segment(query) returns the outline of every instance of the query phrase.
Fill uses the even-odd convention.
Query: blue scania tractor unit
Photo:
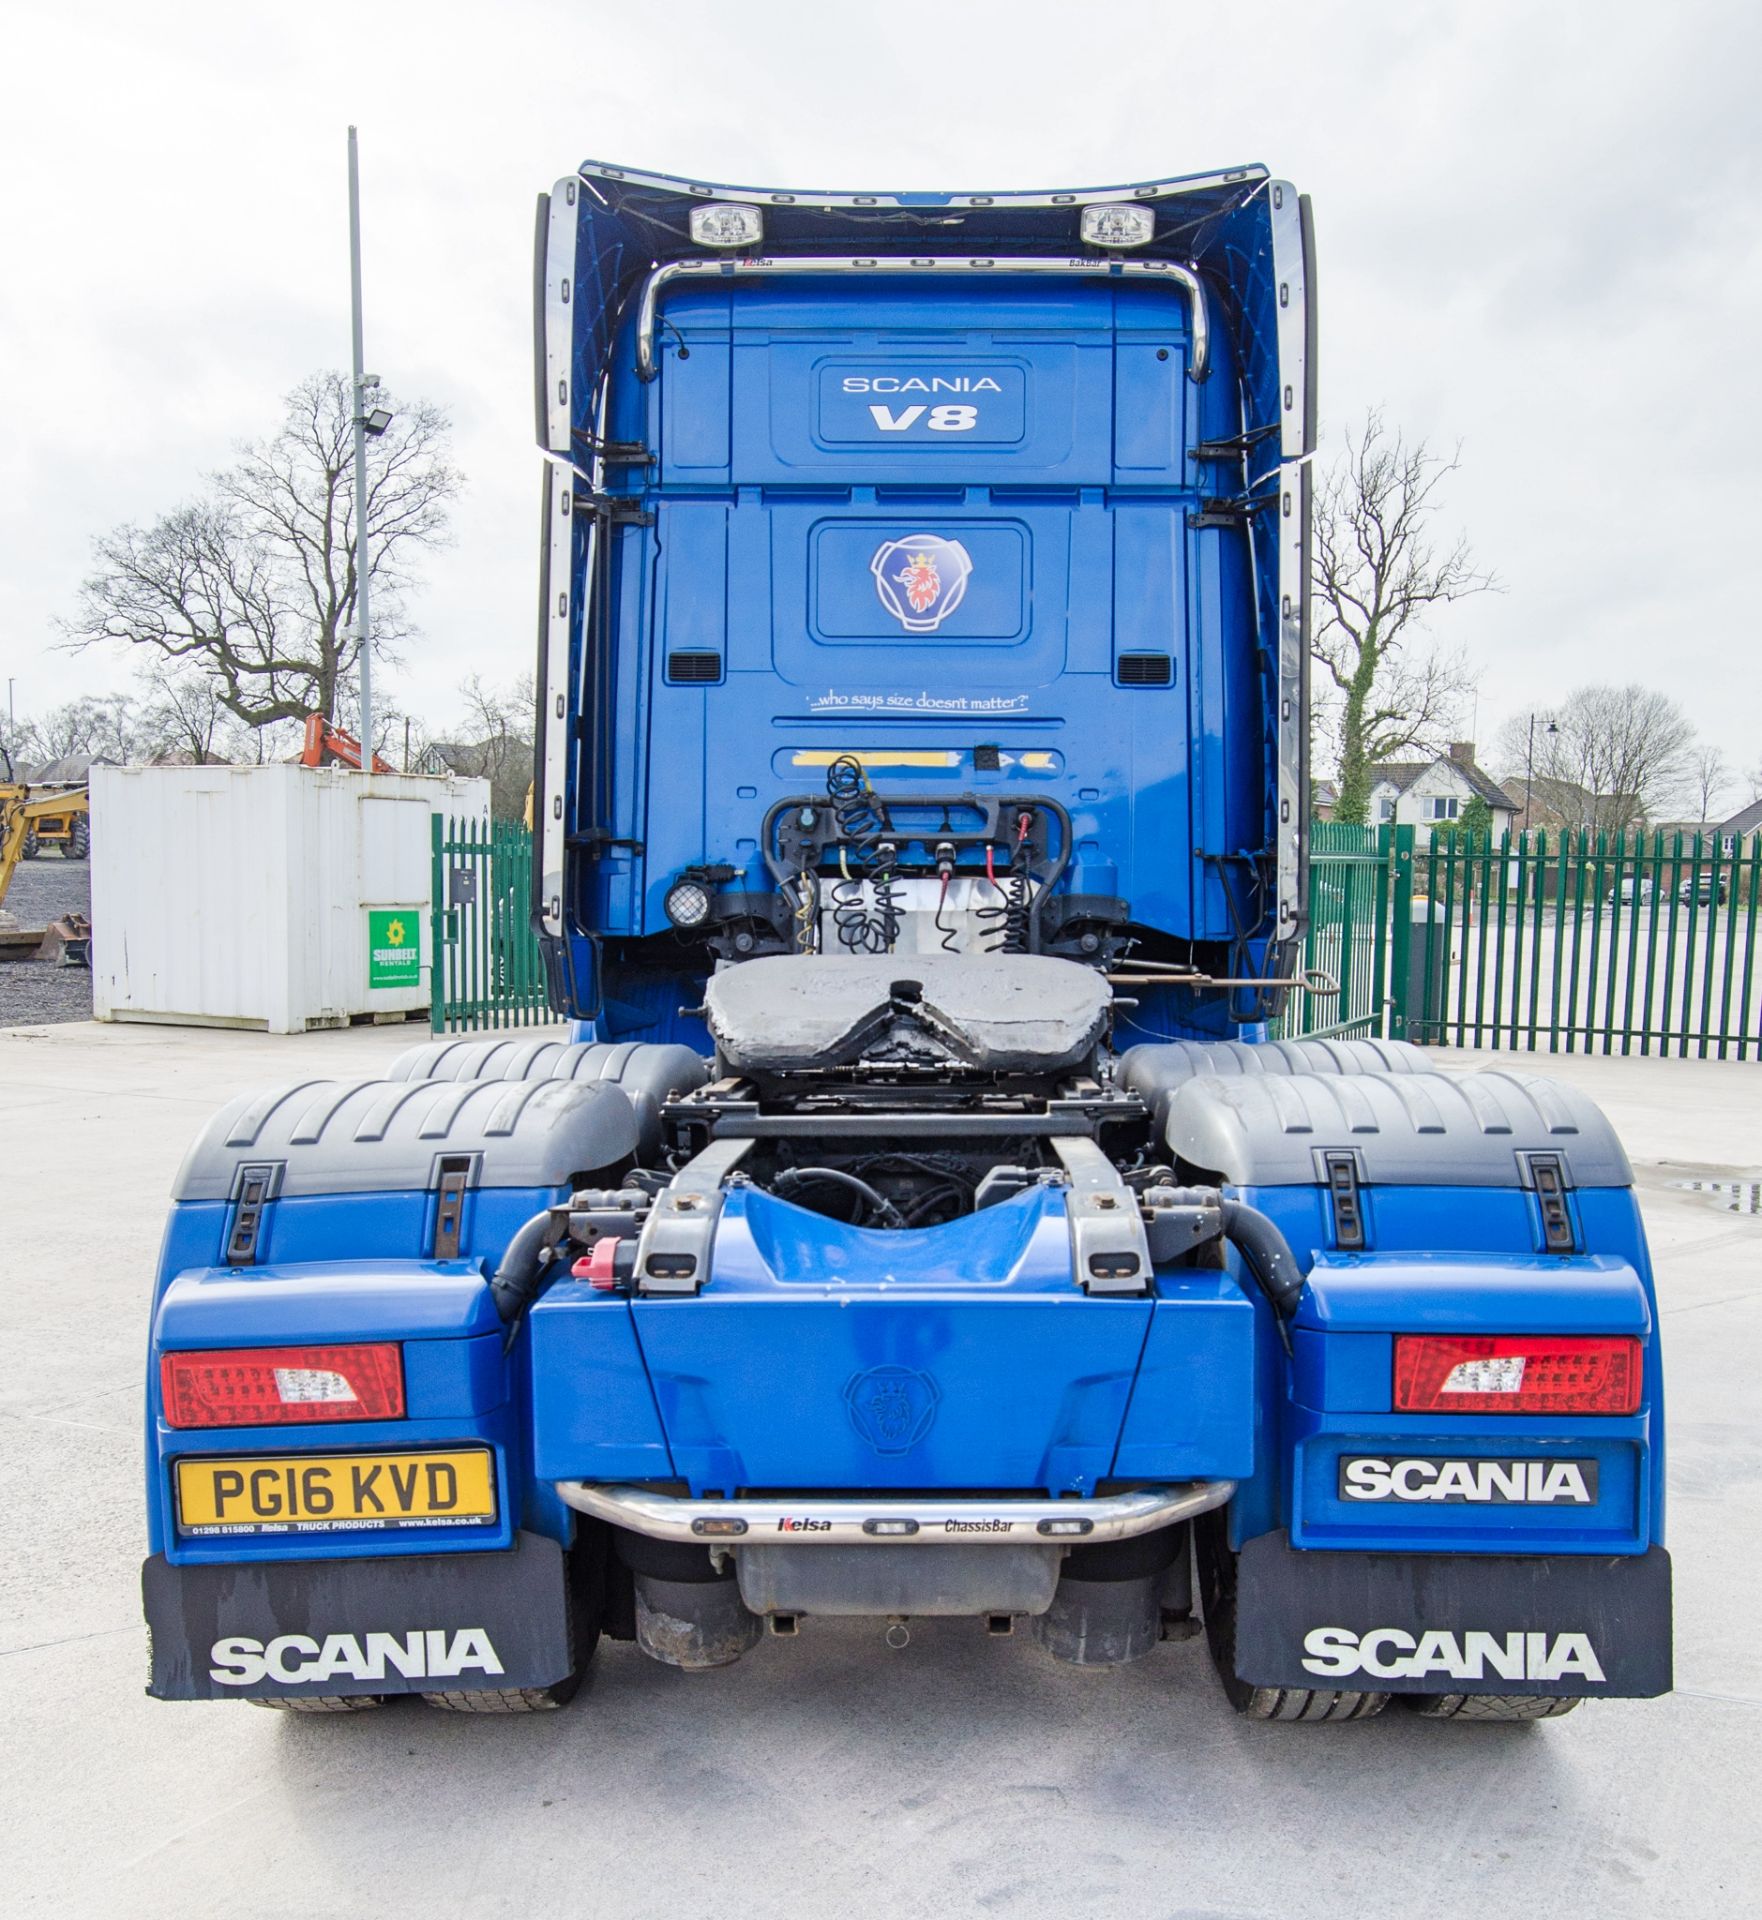
[[[1315,415],[1314,264],[1308,203],[1260,167],[1071,193],[841,194],[729,189],[586,163],[539,203],[536,417],[544,471],[534,923],[569,1037],[436,1041],[369,1082],[308,1081],[235,1100],[193,1147],[178,1179],[153,1306],[147,1430],[151,1692],[340,1712],[412,1693],[457,1711],[530,1711],[564,1702],[604,1635],[678,1668],[712,1668],[833,1616],[865,1616],[897,1646],[917,1619],[954,1616],[1080,1665],[1159,1659],[1191,1684],[1201,1628],[1228,1703],[1258,1718],[1538,1718],[1671,1685],[1661,1374],[1653,1283],[1629,1166],[1606,1121],[1577,1092],[1520,1070],[1447,1074],[1400,1042],[1269,1037],[1284,1010],[1328,981],[1305,968],[1307,550]]]

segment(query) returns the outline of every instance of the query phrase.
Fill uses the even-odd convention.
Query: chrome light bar
[[[637,319],[637,368],[640,379],[651,380],[656,372],[654,343],[659,296],[668,285],[690,279],[875,274],[937,275],[944,278],[1025,274],[1076,276],[1170,283],[1182,288],[1189,296],[1191,348],[1187,373],[1195,382],[1205,379],[1209,366],[1209,327],[1202,286],[1192,266],[1163,260],[986,256],[862,257],[802,256],[798,257],[682,260],[653,268],[642,286]]]

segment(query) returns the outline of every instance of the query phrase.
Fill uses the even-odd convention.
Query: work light
[[[1152,238],[1154,231],[1154,215],[1149,207],[1131,203],[1104,203],[1084,207],[1080,220],[1081,239],[1088,244],[1109,249],[1127,249],[1142,246]]]
[[[682,878],[671,887],[665,897],[664,909],[671,924],[680,929],[696,928],[708,918],[710,907],[710,895],[706,886],[696,879]]]
[[[689,220],[691,239],[698,245],[721,248],[756,246],[762,240],[763,226],[761,211],[753,206],[729,203],[711,203],[692,207]]]

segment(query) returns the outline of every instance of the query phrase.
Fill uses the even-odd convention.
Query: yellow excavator
[[[69,912],[41,930],[13,928],[3,910],[14,871],[21,859],[33,857],[46,845],[58,846],[65,857],[83,857],[89,846],[89,797],[84,787],[34,788],[17,778],[9,755],[0,747],[0,895],[0,959],[33,958],[77,966],[90,964],[90,921],[83,915]]]

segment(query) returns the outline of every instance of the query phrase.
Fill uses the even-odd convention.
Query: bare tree
[[[99,696],[83,695],[32,719],[19,722],[16,758],[43,766],[64,759],[98,758],[121,763],[140,756],[148,748],[139,701],[118,692]]]
[[[519,818],[523,814],[527,791],[533,779],[533,722],[535,694],[530,676],[506,688],[496,688],[474,674],[460,687],[465,711],[452,739],[432,743],[432,754],[456,772],[490,780],[492,813],[499,818]]]
[[[41,738],[36,722],[28,715],[15,718],[8,712],[0,714],[0,744],[4,747],[6,759],[16,774],[48,757],[43,753]],[[6,764],[0,762],[0,778],[5,778]]]
[[[141,718],[141,732],[148,751],[160,759],[186,759],[197,766],[223,761],[228,757],[223,748],[229,717],[214,677],[199,671],[178,671],[174,665],[158,664],[144,676],[149,693]]]
[[[1730,772],[1722,748],[1702,741],[1688,752],[1685,778],[1688,789],[1694,797],[1697,809],[1695,819],[1704,826],[1714,819],[1715,811],[1729,784]]]
[[[357,663],[357,562],[352,481],[352,393],[344,376],[327,371],[312,375],[288,396],[284,422],[270,438],[245,445],[235,465],[212,478],[202,497],[146,526],[123,525],[95,542],[96,570],[83,585],[78,612],[62,631],[75,648],[112,640],[152,649],[165,660],[208,676],[221,706],[247,727],[336,712],[343,683]],[[382,397],[395,416],[391,428],[369,444],[368,546],[374,606],[375,649],[391,658],[410,631],[403,605],[420,556],[446,538],[448,508],[463,482],[447,458],[449,421],[428,402],[401,403]]]
[[[301,743],[301,727],[292,719],[273,722],[263,726],[248,726],[228,715],[216,739],[215,752],[220,759],[231,764],[262,766],[297,759]]]
[[[1664,693],[1634,683],[1624,686],[1584,686],[1573,691],[1559,708],[1535,717],[1534,770],[1537,799],[1567,830],[1605,833],[1629,832],[1702,791],[1695,765],[1693,725],[1679,706]],[[1500,766],[1515,774],[1524,764],[1529,715],[1523,712],[1507,722],[1500,735]],[[1723,761],[1715,753],[1717,778],[1723,780]]]
[[[1317,607],[1311,650],[1331,681],[1338,704],[1340,798],[1334,817],[1361,825],[1367,817],[1373,765],[1416,747],[1436,748],[1450,732],[1475,677],[1461,651],[1444,651],[1422,638],[1419,631],[1432,607],[1498,587],[1493,576],[1478,569],[1463,539],[1440,554],[1429,533],[1438,488],[1458,462],[1433,455],[1423,441],[1410,444],[1374,410],[1318,487],[1312,577]]]

